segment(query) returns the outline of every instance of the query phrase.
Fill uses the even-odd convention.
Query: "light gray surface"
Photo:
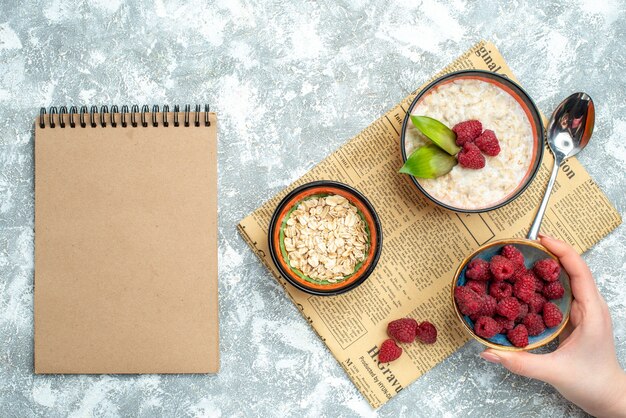
[[[0,5],[0,416],[300,416],[431,416],[435,415],[514,416],[583,414],[547,385],[517,377],[479,359],[480,345],[471,342],[374,413],[325,347],[236,232],[235,224],[270,196],[282,189],[481,38],[493,40],[542,111],[548,114],[563,97],[578,89],[590,93],[597,105],[596,132],[580,159],[623,216],[626,208],[625,180],[626,84],[626,4],[622,1],[562,2],[546,7],[543,1],[497,7],[496,2],[450,1],[280,1],[163,2],[109,0],[64,2],[56,0],[19,5],[10,0]],[[210,102],[219,115],[220,295],[222,371],[215,376],[34,376],[32,372],[33,246],[33,119],[40,105],[192,103]],[[626,293],[624,284],[626,228],[622,226],[585,255],[610,306],[614,324],[626,323]],[[615,336],[621,362],[626,364],[626,327],[620,325]]]

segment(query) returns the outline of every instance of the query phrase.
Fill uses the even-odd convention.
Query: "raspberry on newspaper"
[[[380,352],[379,350],[378,358],[381,363],[387,363],[395,360],[400,357],[403,351],[401,347],[397,346],[396,342],[392,339],[386,339],[381,345]]]
[[[426,321],[420,323],[417,329],[417,338],[423,343],[428,344],[432,344],[436,342],[437,338],[437,330],[435,326],[431,323]]]
[[[428,344],[435,344],[437,337],[437,329],[432,323],[425,321],[418,323],[414,318],[402,318],[388,322],[387,329],[387,334],[391,337],[382,343],[378,356],[380,362],[389,362],[398,358],[402,353],[402,348],[398,346],[396,342],[403,343],[410,343],[414,342],[416,338],[423,343]],[[472,290],[465,289],[477,296]]]
[[[400,342],[405,343],[410,343],[414,341],[417,334],[417,329],[418,325],[417,321],[411,318],[402,318],[390,322],[387,327],[387,334],[391,337]]]

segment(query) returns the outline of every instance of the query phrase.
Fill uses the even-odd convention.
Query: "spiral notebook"
[[[217,289],[217,213],[216,116],[208,107],[162,108],[95,107],[42,109],[35,123],[35,321],[34,361],[36,373],[99,374],[104,373],[216,373],[219,366]]]

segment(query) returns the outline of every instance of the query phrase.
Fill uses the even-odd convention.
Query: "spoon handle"
[[[556,157],[555,160],[551,175],[543,198],[534,220],[529,231],[527,238],[531,240],[536,240],[539,232],[540,228],[547,206],[548,202],[550,198],[552,189],[554,185],[557,176],[561,161]]]

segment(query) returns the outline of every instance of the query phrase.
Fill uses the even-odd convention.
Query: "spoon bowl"
[[[562,102],[554,111],[547,128],[547,142],[553,154],[558,155],[563,160],[575,155],[583,149],[588,143],[593,130],[595,115],[594,105],[592,99],[585,93],[580,92],[571,95]]]

